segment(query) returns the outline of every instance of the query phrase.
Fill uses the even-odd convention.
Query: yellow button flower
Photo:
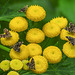
[[[11,71],[6,75],[19,75],[19,73],[15,71]]]
[[[25,70],[29,70],[29,68],[26,64],[30,61],[26,60],[22,60],[23,66],[24,71]]]
[[[8,60],[3,60],[0,64],[0,68],[4,71],[8,71],[10,68],[10,61]]]
[[[29,51],[29,56],[32,57],[36,55],[41,55],[42,53],[42,48],[39,44],[31,43],[32,44],[28,44],[27,47]]]
[[[75,44],[74,47],[71,43],[67,42],[63,45],[63,53],[67,56],[71,58],[75,58]]]
[[[68,22],[69,21],[65,18],[61,17],[56,17],[58,18],[55,18],[50,21],[51,23],[55,23],[56,25],[57,27],[57,25],[61,28],[65,28],[67,26]]]
[[[48,67],[48,63],[46,58],[42,56],[38,55],[36,56],[33,57],[33,58],[35,62],[35,71],[33,68],[32,71],[38,74],[40,74],[46,72],[46,71]],[[31,62],[32,57],[30,60]]]
[[[60,38],[63,40],[70,41],[65,37],[68,36],[75,38],[75,33],[71,33],[64,29],[62,29],[60,34]]]
[[[45,56],[49,62],[55,64],[53,63],[57,63],[61,61],[62,57],[62,53],[60,49],[58,47],[54,46],[48,46],[48,47],[44,49],[43,54],[44,58]]]
[[[44,19],[46,15],[46,12],[43,7],[36,5],[32,5],[27,9],[26,13],[26,17],[31,20],[35,22],[36,22],[40,21]]]
[[[26,39],[28,42],[35,43],[40,43],[45,39],[45,35],[43,31],[37,28],[33,28],[29,30],[26,35]]]
[[[17,71],[22,69],[23,65],[23,64],[20,60],[16,59],[14,59],[10,61],[10,65],[11,69],[16,70],[17,70]]]
[[[22,60],[27,59],[29,55],[29,50],[28,52],[27,46],[26,46],[22,44],[20,47],[20,52],[17,52],[12,48],[9,54],[12,59],[18,59]]]
[[[28,27],[28,23],[26,19],[22,17],[16,17],[12,19],[9,24],[9,28],[14,31],[20,32],[26,30]]]
[[[60,27],[54,23],[51,23],[50,22],[46,23],[43,27],[43,30],[46,36],[52,38],[58,36],[60,33]]]
[[[17,43],[19,39],[19,34],[13,31],[9,31],[12,37],[8,38],[1,38],[1,42],[2,44],[7,46],[11,46]]]

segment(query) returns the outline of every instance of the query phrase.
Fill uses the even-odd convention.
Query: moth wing
[[[3,32],[4,30],[4,33],[8,34],[9,30],[6,28],[4,28]]]
[[[0,34],[0,38],[5,38],[5,34]]]
[[[35,63],[33,58],[32,57],[31,63],[34,64]]]
[[[75,34],[75,26],[72,30],[72,32],[74,32]]]

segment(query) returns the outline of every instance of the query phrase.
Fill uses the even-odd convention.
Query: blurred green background
[[[24,41],[24,45],[25,43],[27,46],[28,42],[25,40],[26,32],[30,29],[36,27],[42,29],[42,27],[45,23],[49,22],[52,18],[60,16],[66,17],[67,18],[69,22],[73,22],[75,24],[75,0],[0,0],[0,34],[3,33],[3,29],[6,28],[10,29],[9,28],[9,23],[11,19],[17,16],[22,16],[26,18],[28,20],[29,26],[27,30],[19,33],[20,37],[20,41]],[[40,75],[75,75],[75,60],[73,57],[72,59],[67,57],[63,54],[63,58],[61,62],[57,64],[49,64],[49,66],[47,72]],[[19,10],[25,6],[26,5],[39,5],[43,7],[46,11],[46,18],[40,22],[36,23],[33,22],[29,20],[25,17],[25,13],[19,13],[18,10]],[[61,40],[59,36],[56,37],[51,39],[51,38],[46,37],[45,41],[44,41],[41,43],[39,44],[41,45],[43,49],[47,47],[48,46],[54,45],[59,47],[61,50],[62,52],[63,45],[66,41]],[[9,53],[0,48],[0,62],[5,59],[9,59],[10,61]],[[20,75],[37,75],[30,71],[26,71],[23,70],[19,71]],[[8,72],[4,72],[0,70],[0,75],[6,75],[7,73]],[[11,48],[10,46],[9,48]]]

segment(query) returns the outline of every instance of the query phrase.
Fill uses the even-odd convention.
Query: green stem
[[[2,49],[8,52],[10,52],[10,49],[2,45],[0,45],[0,49]]]

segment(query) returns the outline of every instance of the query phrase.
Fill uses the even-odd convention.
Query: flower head
[[[28,27],[28,23],[26,19],[22,17],[16,17],[12,19],[9,24],[9,28],[14,31],[20,32],[26,30]]]
[[[67,42],[63,45],[63,53],[67,56],[71,58],[75,58],[75,44],[74,47],[71,43]]]
[[[57,27],[55,23],[51,23],[50,22],[46,23],[43,27],[43,30],[46,36],[52,38],[58,36],[60,33],[60,28],[57,24]]]
[[[68,22],[69,21],[65,18],[61,17],[56,17],[58,18],[55,18],[50,21],[51,23],[55,23],[57,25],[61,28],[65,28],[67,26]]]
[[[55,64],[53,63],[57,63],[60,62],[62,58],[62,54],[61,50],[57,47],[53,46],[48,46],[50,47],[45,48],[43,52],[43,56],[46,57],[49,62]]]
[[[18,33],[13,31],[9,31],[12,37],[8,38],[1,38],[1,42],[2,44],[7,46],[11,46],[17,43],[19,39],[19,34]]]
[[[35,43],[40,43],[45,39],[45,35],[43,31],[37,28],[33,28],[31,29],[27,32],[26,39],[28,42]]]
[[[46,12],[43,7],[36,5],[32,5],[27,9],[26,13],[26,17],[31,20],[35,22],[36,22],[40,21],[44,19],[46,15]]]
[[[63,40],[70,41],[65,37],[68,36],[75,38],[75,33],[71,33],[68,31],[64,29],[62,29],[60,34],[60,38]]]

